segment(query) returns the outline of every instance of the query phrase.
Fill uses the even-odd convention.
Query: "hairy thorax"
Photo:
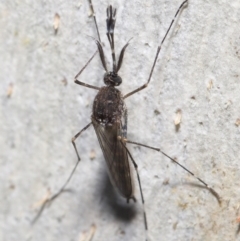
[[[105,125],[110,126],[117,122],[120,122],[125,108],[122,96],[120,91],[112,86],[106,86],[101,88],[95,98],[93,105],[93,113],[92,118],[93,118],[99,123]]]

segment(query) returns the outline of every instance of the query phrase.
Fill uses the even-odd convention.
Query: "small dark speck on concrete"
[[[156,115],[160,115],[160,111],[156,110],[154,110],[154,114]]]

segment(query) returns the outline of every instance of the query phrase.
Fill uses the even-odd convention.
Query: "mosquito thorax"
[[[108,86],[118,86],[122,83],[122,79],[117,73],[113,72],[106,72],[104,75],[104,83]]]

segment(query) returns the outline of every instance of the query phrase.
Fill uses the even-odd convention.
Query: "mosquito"
[[[105,159],[107,164],[110,179],[113,185],[128,203],[131,199],[136,202],[134,191],[133,178],[131,174],[132,166],[135,169],[141,196],[143,211],[144,224],[146,232],[146,241],[147,241],[147,231],[148,229],[147,218],[144,206],[144,199],[138,167],[126,144],[133,144],[151,149],[160,152],[170,160],[178,165],[194,177],[208,189],[219,201],[219,195],[205,182],[188,169],[179,163],[160,149],[136,142],[127,139],[127,109],[124,100],[147,87],[150,82],[159,54],[162,46],[176,18],[183,7],[187,5],[188,0],[183,1],[176,12],[157,50],[147,82],[138,88],[124,95],[116,88],[122,83],[122,79],[118,73],[121,68],[125,51],[129,44],[130,39],[123,47],[117,62],[115,52],[114,34],[116,19],[116,9],[111,6],[107,7],[106,32],[111,51],[112,59],[112,68],[109,72],[105,59],[104,51],[101,41],[93,5],[91,0],[89,1],[98,37],[95,41],[97,46],[97,50],[79,72],[76,76],[74,82],[79,85],[99,91],[98,92],[93,102],[91,122],[88,124],[72,138],[72,143],[76,153],[78,160],[69,177],[59,192],[45,202],[38,214],[38,218],[45,206],[61,194],[70,180],[76,169],[80,161],[80,156],[76,147],[75,140],[86,130],[92,125],[95,131]],[[105,72],[103,79],[105,86],[101,87],[94,86],[77,80],[81,74],[98,52]]]

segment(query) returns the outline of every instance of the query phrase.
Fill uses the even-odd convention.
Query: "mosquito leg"
[[[151,79],[156,63],[159,54],[161,49],[162,45],[164,42],[173,24],[180,11],[183,7],[188,1],[189,0],[184,0],[178,9],[174,17],[171,22],[165,35],[157,49],[156,55],[151,69],[149,77],[146,83],[140,87],[127,94],[123,97],[124,99],[127,98],[132,95],[142,90],[147,87]]]
[[[87,126],[86,126],[80,131],[72,138],[72,143],[78,158],[78,162],[80,162],[80,160],[81,160],[78,152],[76,147],[75,140],[80,136],[82,132],[86,130],[92,123],[91,121]]]
[[[81,75],[81,74],[83,71],[88,65],[92,60],[98,52],[98,50],[97,50],[83,67],[75,77],[74,82],[77,84],[81,85],[85,87],[94,89],[99,90],[100,90],[100,88],[92,85],[87,84],[76,79]]]
[[[70,175],[63,186],[61,188],[57,193],[50,198],[47,199],[43,204],[38,212],[36,216],[32,222],[34,224],[38,219],[41,215],[41,214],[44,210],[47,205],[51,205],[49,204],[60,195],[64,190],[67,184],[68,184],[72,177],[80,161],[80,157],[77,150],[75,143],[75,140],[79,137],[81,133],[87,129],[92,123],[92,122],[86,126],[72,138],[72,143],[76,152],[78,159],[78,160],[73,169]]]
[[[197,176],[191,171],[182,165],[164,152],[159,148],[152,147],[147,145],[136,142],[131,141],[126,139],[122,140],[126,143],[134,144],[140,146],[144,147],[160,152],[165,156],[167,157],[173,162],[178,165],[195,178],[205,186],[215,197],[218,201],[219,204],[221,204],[221,199],[219,195],[213,188],[209,187],[209,185],[207,183]]]
[[[125,141],[126,143],[125,139],[122,140],[121,136],[119,139],[120,143],[121,142],[123,146],[126,150],[132,162],[137,175],[138,182],[140,190],[142,203],[143,209],[144,223],[146,234],[146,241],[148,240],[147,235],[148,228],[147,221],[147,217],[146,215],[144,203],[145,203],[142,189],[140,177],[138,170],[138,166],[134,160],[130,152],[124,143]],[[134,197],[135,201],[137,200]]]
[[[98,27],[95,13],[92,2],[93,1],[89,0],[90,8],[91,9],[94,20],[95,25],[97,32],[98,38],[101,44],[101,41]]]
[[[87,84],[76,79],[81,75],[81,74],[83,71],[88,65],[96,55],[98,52],[98,50],[97,50],[83,67],[75,77],[74,83],[75,82],[77,84],[81,85],[85,87],[94,89],[99,90],[100,90],[100,88],[92,85]],[[91,9],[95,24],[97,32],[98,38],[101,44],[101,42],[100,36],[97,23],[95,13],[92,2],[93,1],[89,0],[90,7]]]

